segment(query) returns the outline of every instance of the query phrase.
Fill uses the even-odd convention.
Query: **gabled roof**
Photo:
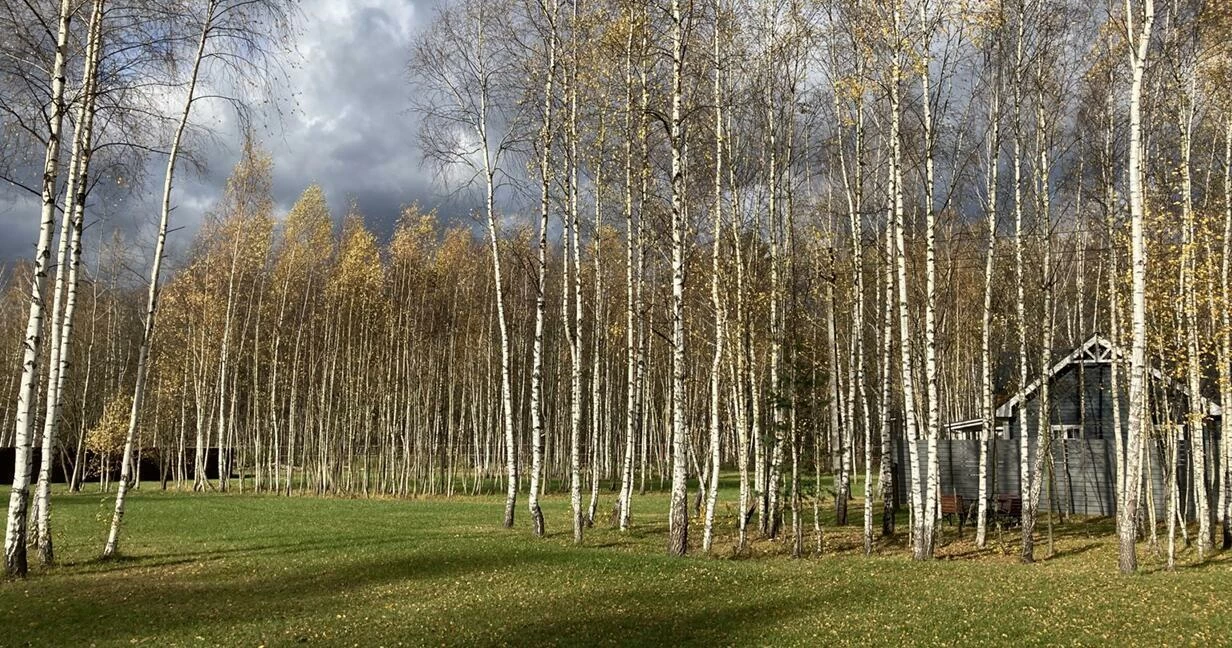
[[[1102,365],[1111,364],[1114,360],[1123,360],[1128,354],[1101,335],[1094,335],[1084,343],[1052,366],[1047,374],[1050,379],[1071,365],[1077,364],[1088,365]],[[1042,384],[1043,376],[1032,382],[1023,390],[999,406],[996,411],[996,418],[1006,419],[1011,418],[1021,399],[1029,400]],[[1188,389],[1180,383],[1165,375],[1156,368],[1150,366],[1149,371],[1154,379],[1165,383],[1177,391],[1188,396]],[[1199,395],[1199,401],[1209,416],[1221,416],[1221,408],[1219,404]]]
[[[980,418],[974,418],[961,421],[950,422],[946,427],[949,432],[977,431],[982,429],[984,421]]]

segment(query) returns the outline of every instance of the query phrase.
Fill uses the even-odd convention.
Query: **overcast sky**
[[[284,104],[281,119],[273,119],[258,133],[274,160],[274,189],[278,213],[283,214],[310,183],[320,183],[329,198],[336,220],[341,219],[350,200],[356,200],[370,227],[383,237],[388,234],[401,206],[416,201],[427,207],[441,206],[444,218],[457,217],[466,210],[455,201],[440,206],[442,195],[433,185],[431,171],[422,165],[416,116],[408,110],[410,88],[406,77],[412,39],[435,12],[436,1],[402,0],[303,0],[298,64],[288,68],[296,100]],[[225,107],[197,106],[194,121],[219,133],[218,141],[203,151],[209,167],[203,175],[186,171],[177,177],[174,200],[172,249],[187,245],[206,211],[216,202],[240,153],[240,138]],[[0,263],[30,257],[36,240],[37,202],[4,187],[0,192]],[[107,216],[101,227],[145,232],[135,243],[146,248],[157,211],[157,196],[147,195]],[[147,182],[148,195],[161,190],[161,178]],[[153,162],[153,168],[165,164],[165,158]]]

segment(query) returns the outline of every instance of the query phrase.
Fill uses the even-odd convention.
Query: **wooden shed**
[[[1097,334],[1055,362],[1048,373],[1050,422],[1053,438],[1051,477],[1041,495],[1040,509],[1086,516],[1110,516],[1115,514],[1116,433],[1114,404],[1119,407],[1122,441],[1128,419],[1128,390],[1127,353]],[[990,445],[988,494],[1017,494],[1020,489],[1020,435],[1024,433],[1024,411],[1026,415],[1025,433],[1032,435],[1028,465],[1033,465],[1038,441],[1038,417],[1043,376],[996,408],[996,429]],[[1186,425],[1190,395],[1184,385],[1153,368],[1148,371],[1150,423],[1157,433],[1167,428],[1177,433],[1176,472],[1184,509],[1192,515],[1192,464],[1189,451],[1193,432]],[[952,424],[938,446],[941,494],[957,494],[969,503],[979,500],[979,438],[983,425],[978,419]],[[1171,434],[1152,434],[1145,450],[1144,481],[1152,486],[1148,497],[1161,507],[1165,496],[1170,450],[1165,441]],[[1217,463],[1218,422],[1222,412],[1219,404],[1198,394],[1205,418],[1201,433],[1206,440],[1208,479],[1215,474]],[[902,442],[895,446],[895,485],[898,502],[907,502],[911,459]],[[1121,362],[1116,398],[1112,389],[1112,362]],[[926,443],[919,441],[920,457],[926,456]],[[927,465],[921,465],[921,474],[927,476]]]

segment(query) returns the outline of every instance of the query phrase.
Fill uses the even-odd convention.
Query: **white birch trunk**
[[[582,365],[583,306],[581,288],[583,271],[580,258],[579,211],[578,203],[577,100],[578,68],[578,0],[574,0],[572,6],[571,39],[571,67],[569,75],[567,92],[569,104],[568,134],[569,148],[569,189],[566,231],[570,239],[564,247],[565,256],[564,263],[571,263],[568,254],[571,248],[573,269],[572,286],[574,311],[572,324],[568,323],[568,313],[565,318],[566,334],[570,347],[571,360],[570,393],[570,499],[572,513],[574,544],[582,543],[584,525],[582,508],[580,452],[582,417]]]
[[[1197,293],[1197,248],[1191,164],[1193,114],[1192,87],[1181,91],[1180,137],[1181,169],[1181,199],[1183,227],[1182,289],[1185,326],[1186,360],[1186,371],[1188,394],[1188,434],[1193,472],[1193,487],[1195,512],[1199,525],[1197,540],[1198,561],[1204,560],[1211,547],[1210,511],[1206,484],[1205,413],[1202,406]]]
[[[712,47],[714,69],[713,90],[714,114],[714,131],[713,232],[711,267],[711,302],[715,315],[713,352],[710,381],[710,470],[711,482],[707,495],[705,514],[703,542],[703,552],[710,553],[713,541],[713,528],[720,477],[721,403],[721,386],[723,347],[726,319],[725,306],[722,301],[720,283],[722,227],[723,212],[722,208],[723,140],[720,33],[720,3],[716,0],[714,9],[716,13]]]
[[[223,441],[227,429],[228,413],[227,409],[228,397],[227,385],[230,356],[230,341],[235,302],[234,290],[239,256],[239,245],[241,237],[241,226],[237,223],[228,278],[227,299],[224,315],[222,337],[219,352],[219,364],[217,378],[217,414],[216,421],[219,444],[217,449],[218,483],[219,491],[226,491],[228,466],[226,445]],[[198,484],[204,484],[206,475],[202,474]]]
[[[895,291],[894,287],[893,238],[892,209],[887,214],[883,248],[883,307],[881,329],[880,403],[882,411],[879,423],[879,432],[881,448],[881,459],[879,469],[879,490],[883,501],[882,528],[883,538],[894,534],[896,508],[892,461],[892,442],[890,425],[891,397],[893,334]]]
[[[925,508],[923,485],[921,481],[920,460],[917,442],[919,438],[916,419],[916,397],[914,381],[913,343],[911,337],[905,253],[903,188],[901,143],[900,88],[902,69],[901,53],[896,45],[891,66],[890,100],[891,182],[891,208],[894,255],[897,289],[897,312],[899,320],[900,353],[903,395],[903,412],[910,465],[912,508],[911,522],[913,557],[918,560],[926,558],[926,547],[923,543]],[[894,11],[894,35],[901,33],[901,18],[897,6]]]
[[[602,381],[601,351],[606,324],[603,305],[602,256],[603,170],[605,131],[605,113],[600,113],[598,120],[597,154],[595,163],[594,190],[595,211],[594,216],[594,249],[592,261],[594,301],[592,319],[590,403],[590,433],[589,464],[591,490],[585,520],[586,527],[593,526],[598,504],[600,462],[601,458],[603,398],[601,393]],[[579,320],[579,336],[581,324]]]
[[[1024,5],[1020,5],[1015,46],[1015,63],[1013,79],[1013,165],[1015,245],[1016,319],[1018,337],[1017,360],[1018,373],[1017,404],[1019,463],[1019,497],[1023,507],[1023,515],[1029,513],[1026,506],[1030,498],[1031,481],[1029,413],[1025,396],[1028,381],[1025,289],[1026,281],[1024,263],[1025,234],[1023,219],[1023,168],[1022,87],[1025,82],[1023,74],[1026,18]]]
[[[65,384],[69,366],[78,274],[81,258],[81,238],[83,226],[85,196],[88,190],[88,171],[91,152],[97,65],[101,46],[101,28],[104,0],[94,0],[88,34],[78,118],[65,192],[66,202],[62,218],[52,314],[50,349],[40,471],[36,497],[37,538],[41,565],[50,565],[55,561],[50,519],[50,485],[53,459]],[[65,305],[61,313],[61,299]]]
[[[731,232],[733,246],[736,286],[736,332],[733,353],[735,357],[732,389],[736,396],[739,426],[737,432],[737,459],[739,464],[740,496],[738,516],[738,532],[737,553],[741,553],[747,548],[747,530],[753,493],[750,483],[748,467],[751,442],[755,442],[757,408],[752,391],[753,386],[747,313],[745,306],[745,274],[743,248],[739,230],[733,217]],[[739,213],[739,195],[733,195],[733,214]],[[734,180],[735,166],[728,164],[729,176]],[[727,143],[731,147],[731,137]]]
[[[503,277],[499,251],[499,231],[495,203],[495,179],[496,171],[488,133],[489,89],[486,84],[480,89],[480,107],[477,134],[483,146],[483,169],[485,177],[485,206],[493,264],[494,287],[501,347],[501,382],[502,424],[504,432],[506,455],[506,498],[503,524],[504,528],[512,528],[514,523],[518,483],[518,448],[514,432],[513,419],[511,349],[503,289]],[[486,36],[484,20],[481,16],[478,28],[478,50],[483,51]]]
[[[997,196],[1000,143],[1000,82],[994,85],[989,120],[990,133],[987,148],[987,172],[985,204],[985,216],[988,235],[985,253],[983,305],[981,327],[981,397],[982,421],[980,439],[978,512],[975,545],[982,549],[986,546],[989,488],[988,479],[989,445],[995,434],[995,424],[992,385],[991,333],[992,325],[993,276],[996,250],[997,228]]]
[[[209,0],[187,86],[187,95],[169,153],[162,196],[159,228],[152,263],[143,331],[137,359],[136,378],[121,467],[121,477],[119,482],[112,520],[103,553],[104,558],[114,557],[118,550],[119,534],[125,509],[125,499],[132,476],[131,472],[136,434],[145,388],[150,350],[153,335],[159,290],[159,281],[171,207],[170,203],[176,162],[195,96],[200,69],[218,4],[217,0]]]
[[[925,373],[927,397],[927,458],[929,470],[925,506],[916,560],[933,557],[940,485],[939,477],[938,444],[940,433],[940,421],[936,340],[936,213],[934,201],[934,177],[932,109],[931,89],[929,72],[931,39],[926,37],[921,59],[923,116],[925,156],[926,265],[925,338]],[[926,8],[922,2],[919,9],[919,17],[922,27],[927,24]],[[931,31],[925,26],[925,33],[931,35]]]
[[[1144,176],[1141,109],[1143,80],[1154,20],[1154,0],[1144,0],[1144,17],[1140,32],[1135,32],[1132,0],[1126,0],[1126,25],[1131,51],[1129,56],[1132,76],[1130,91],[1129,185],[1130,190],[1132,278],[1131,308],[1131,344],[1128,430],[1124,492],[1124,506],[1118,518],[1118,531],[1120,547],[1119,566],[1122,573],[1134,573],[1137,569],[1136,541],[1139,494],[1142,484],[1142,457],[1147,429],[1146,392],[1145,319],[1146,264],[1144,223],[1146,207],[1143,184]]]
[[[843,169],[844,188],[848,205],[848,216],[852,259],[851,278],[854,296],[849,366],[849,379],[845,410],[853,438],[857,417],[863,442],[865,479],[863,520],[864,524],[864,553],[871,555],[873,542],[873,491],[871,426],[869,420],[868,396],[866,392],[864,366],[865,296],[862,210],[863,206],[864,129],[864,106],[862,93],[856,98],[853,110],[853,159],[849,172],[844,152],[845,146],[839,146],[839,156]],[[862,79],[864,70],[863,61],[857,58],[856,77]],[[849,492],[849,488],[845,483],[841,491]],[[861,410],[858,417],[856,413],[857,402]],[[836,92],[836,113],[838,108]]]
[[[1221,309],[1220,307],[1219,380],[1220,403],[1227,407],[1232,401],[1232,318],[1229,312],[1232,299],[1229,277],[1232,252],[1232,115],[1228,115],[1225,128],[1224,171],[1224,232],[1221,258],[1220,281]],[[1232,516],[1229,511],[1232,506],[1232,466],[1228,465],[1232,458],[1232,416],[1225,415],[1220,417],[1221,448],[1218,513],[1222,528],[1222,549],[1232,548]]]
[[[532,461],[528,502],[534,535],[543,537],[545,530],[544,518],[539,503],[540,482],[543,472],[543,438],[544,432],[542,396],[542,358],[543,334],[546,305],[547,236],[550,194],[550,163],[553,83],[556,66],[556,22],[559,4],[555,1],[545,11],[550,31],[544,87],[543,120],[540,132],[540,150],[539,170],[541,182],[535,329],[532,351],[531,401],[532,437],[531,441]]]
[[[1046,470],[1051,473],[1052,416],[1051,407],[1051,352],[1054,328],[1052,250],[1050,203],[1050,169],[1046,135],[1047,125],[1044,108],[1044,96],[1041,90],[1036,99],[1036,138],[1037,162],[1034,175],[1036,180],[1036,218],[1040,223],[1042,255],[1042,277],[1043,325],[1040,332],[1040,378],[1038,422],[1038,438],[1035,458],[1032,465],[1029,495],[1023,502],[1022,537],[1022,561],[1028,563],[1034,561],[1034,528],[1038,518],[1039,502]],[[1042,88],[1043,78],[1042,69],[1037,66],[1037,79]]]
[[[7,573],[13,577],[25,577],[28,568],[26,551],[29,498],[36,405],[40,375],[39,365],[42,342],[46,282],[53,234],[63,119],[66,109],[64,96],[65,86],[65,58],[73,9],[70,0],[61,0],[58,17],[56,48],[51,76],[51,114],[42,181],[42,196],[39,235],[36,245],[30,303],[24,337],[21,378],[15,418],[14,442],[16,446],[14,478],[11,486],[5,538],[5,560]]]
[[[1116,509],[1118,517],[1124,508],[1125,457],[1125,441],[1122,424],[1120,388],[1120,369],[1123,359],[1113,353],[1109,367],[1115,462],[1115,483]],[[1117,206],[1113,162],[1114,118],[1112,96],[1113,75],[1110,70],[1108,81],[1110,88],[1105,100],[1106,118],[1104,134],[1105,138],[1101,171],[1106,209],[1106,225],[1110,239],[1115,236]],[[1108,270],[1106,284],[1108,303],[1110,343],[1117,348],[1121,347],[1118,282],[1120,278],[1118,249],[1111,245],[1108,251]]]
[[[630,9],[629,28],[626,44],[625,97],[625,128],[627,135],[624,148],[625,180],[625,194],[624,198],[626,250],[626,383],[625,434],[620,495],[618,501],[618,524],[621,531],[627,531],[630,517],[630,501],[633,487],[634,467],[634,453],[639,421],[637,371],[639,348],[635,326],[635,318],[638,307],[635,298],[635,238],[633,214],[633,116],[634,112],[633,93],[633,50],[634,28],[633,13]]]
[[[686,394],[686,369],[684,310],[685,268],[684,251],[686,232],[684,210],[683,123],[683,94],[685,51],[684,17],[680,0],[671,0],[671,31],[672,65],[670,132],[671,157],[672,299],[672,391],[671,395],[672,453],[672,486],[669,518],[670,528],[668,550],[669,555],[684,556],[688,550],[687,454],[688,436],[685,402]]]

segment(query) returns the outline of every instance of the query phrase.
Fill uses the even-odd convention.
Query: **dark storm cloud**
[[[414,2],[406,0],[304,0],[302,32],[296,43],[298,55],[287,68],[290,89],[278,108],[258,117],[257,135],[274,160],[274,191],[278,212],[285,213],[310,183],[320,183],[328,197],[336,219],[341,219],[353,199],[371,227],[382,237],[390,232],[401,206],[414,202],[441,209],[443,219],[457,218],[467,210],[455,200],[445,201],[430,169],[423,166],[418,141],[418,118],[411,110],[407,67],[414,38],[433,17],[437,2]],[[235,117],[224,106],[202,103],[194,107],[193,123],[213,137],[198,142],[198,156],[205,164],[205,172],[178,171],[174,195],[172,250],[184,248],[198,229],[202,218],[221,195],[228,175],[240,155],[240,135]],[[8,188],[0,191],[0,261],[30,257],[36,237],[37,200]],[[103,228],[118,228],[135,235],[135,245],[149,247],[165,158],[151,159],[143,194],[125,199],[108,212]]]
[[[336,219],[341,219],[353,199],[371,227],[381,235],[388,234],[402,206],[416,201],[426,207],[437,207],[442,197],[426,168],[418,145],[418,118],[407,109],[410,103],[407,67],[413,40],[434,14],[436,3],[401,0],[362,0],[353,2],[310,0],[303,5],[304,27],[297,49],[302,58],[289,71],[293,99],[283,103],[283,116],[268,115],[266,127],[259,134],[274,160],[274,192],[280,211],[288,210],[309,183],[319,183],[327,194]],[[233,135],[225,155],[212,156],[209,175],[187,190],[190,194],[217,197],[239,155],[238,134]],[[444,207],[446,215],[458,207]]]
[[[421,169],[416,116],[408,111],[407,63],[413,38],[434,12],[427,4],[393,0],[368,0],[364,2],[315,1],[304,7],[307,21],[300,48],[304,61],[291,73],[298,104],[292,117],[284,121],[285,132],[276,132],[266,143],[275,159],[275,185],[278,202],[287,209],[310,182],[322,184],[337,216],[341,216],[349,200],[356,199],[373,229],[387,233],[402,204],[418,201],[426,205],[436,204],[437,196],[429,177]]]
[[[15,260],[32,256],[37,232],[38,203],[36,199],[0,193],[0,265],[6,265]]]

